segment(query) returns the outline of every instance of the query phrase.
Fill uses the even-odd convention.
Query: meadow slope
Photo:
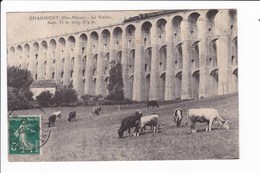
[[[94,116],[90,114],[92,107],[81,106],[77,107],[66,107],[44,108],[46,115],[37,109],[25,110],[14,112],[17,114],[43,114],[43,122],[45,127],[49,115],[55,110],[61,110],[64,118],[56,120],[56,126],[51,128],[52,132],[48,141],[41,149],[42,155],[13,155],[9,156],[9,161],[90,161],[131,160],[178,160],[211,159],[235,159],[239,158],[239,131],[238,98],[238,94],[219,96],[212,98],[207,98],[199,100],[181,101],[177,103],[161,103],[159,109],[147,110],[145,103],[123,106],[122,105],[119,112],[117,106],[104,106],[100,116]],[[142,134],[137,137],[129,137],[125,131],[124,138],[119,139],[117,132],[123,118],[134,113],[136,109],[141,109],[144,116],[154,112],[158,113],[160,118],[160,132],[157,134],[150,133],[149,127],[146,134]],[[213,130],[209,132],[204,131],[207,123],[197,124],[198,133],[192,134],[189,126],[190,124],[186,116],[187,109],[192,108],[205,108],[208,107],[216,108],[224,119],[229,120],[230,130],[225,130],[217,124],[213,124]],[[183,127],[177,128],[173,121],[172,115],[174,108],[181,108],[184,110]],[[73,110],[77,111],[77,120],[73,122],[68,122],[68,113]]]

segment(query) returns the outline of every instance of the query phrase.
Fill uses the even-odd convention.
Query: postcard
[[[193,8],[182,6],[167,8],[128,8],[103,10],[102,8],[79,10],[25,10],[7,11],[5,15],[6,23],[6,45],[5,64],[1,64],[6,71],[6,121],[6,157],[8,164],[24,163],[29,164],[33,162],[38,164],[56,162],[63,165],[77,162],[89,164],[106,162],[112,164],[118,161],[134,161],[138,164],[148,160],[152,164],[159,161],[184,162],[207,160],[240,161],[240,114],[239,95],[240,91],[238,74],[240,63],[240,46],[239,23],[241,15],[239,6],[215,7],[211,5],[201,8],[195,5]]]

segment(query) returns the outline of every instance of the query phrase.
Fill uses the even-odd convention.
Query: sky
[[[102,11],[98,12],[94,11],[90,12],[36,12],[24,13],[20,12],[12,13],[7,13],[7,45],[15,44],[37,40],[42,38],[51,37],[68,33],[73,33],[99,27],[106,26],[113,24],[121,23],[125,19],[139,14],[149,12],[147,11]]]

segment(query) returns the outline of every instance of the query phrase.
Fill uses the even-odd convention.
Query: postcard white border
[[[260,132],[259,124],[260,120],[260,70],[258,70],[260,66],[260,22],[257,20],[260,19],[260,2],[239,2],[235,1],[227,2],[189,1],[167,1],[163,2],[155,1],[134,1],[128,2],[124,1],[104,2],[99,1],[95,2],[87,1],[44,1],[23,1],[5,1],[1,3],[1,104],[1,168],[2,172],[9,173],[17,172],[22,173],[40,173],[53,172],[58,173],[75,172],[79,173],[84,172],[110,172],[117,173],[150,172],[201,172],[209,172],[213,173],[226,172],[259,172],[260,138],[259,132]],[[51,11],[78,11],[101,10],[120,10],[165,9],[198,9],[200,8],[204,9],[215,8],[236,8],[238,11],[238,41],[239,85],[239,118],[240,123],[239,127],[240,133],[240,160],[197,161],[193,160],[185,161],[124,161],[90,162],[36,162],[32,163],[24,162],[14,163],[8,162],[7,135],[7,106],[6,65],[6,12]]]

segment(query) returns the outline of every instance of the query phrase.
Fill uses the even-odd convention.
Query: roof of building
[[[33,88],[56,88],[57,85],[56,84],[55,80],[37,80],[39,81],[34,81],[31,85],[30,87]]]

